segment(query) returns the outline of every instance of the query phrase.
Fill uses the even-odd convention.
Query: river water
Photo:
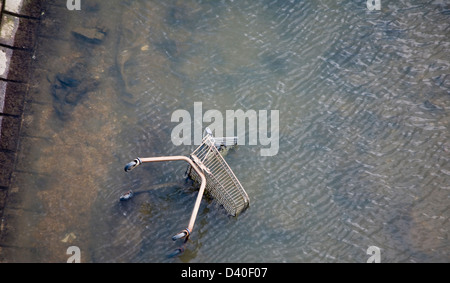
[[[367,262],[369,246],[379,247],[382,262],[448,262],[450,258],[450,130],[450,4],[445,1],[381,1],[381,10],[369,10],[362,1],[212,1],[82,0],[82,10],[50,14],[62,22],[57,40],[43,34],[36,55],[36,70],[33,76],[41,97],[28,99],[12,188],[20,197],[19,208],[24,211],[15,223],[16,245],[23,246],[13,257],[18,261],[66,261],[66,247],[79,246],[83,262]],[[262,156],[260,150],[268,146],[244,144],[229,152],[226,159],[250,197],[250,207],[238,217],[229,217],[214,201],[203,199],[193,233],[182,256],[167,256],[181,244],[170,239],[172,235],[186,227],[197,193],[183,177],[187,165],[174,162],[143,165],[127,174],[123,170],[124,165],[135,158],[168,155],[188,155],[196,145],[175,146],[171,140],[172,129],[178,124],[170,121],[173,112],[180,108],[194,115],[194,102],[202,102],[203,112],[217,110],[225,116],[226,110],[279,110],[279,150],[274,156]],[[60,102],[56,85],[61,84],[61,73],[87,83],[74,103]],[[80,41],[69,32],[78,26],[102,28],[107,37],[99,44]],[[119,202],[118,195],[130,189],[137,194],[128,202]]]

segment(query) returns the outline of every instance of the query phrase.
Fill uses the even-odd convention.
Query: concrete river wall
[[[43,1],[37,0],[2,0],[0,3],[0,9],[1,13],[0,20],[0,217],[1,221],[0,226],[0,237],[5,227],[3,215],[11,181],[11,177],[14,167],[18,144],[18,140],[25,100],[29,87],[30,67],[34,58],[33,54],[36,41],[36,31],[41,21]],[[0,254],[2,249],[0,245]]]

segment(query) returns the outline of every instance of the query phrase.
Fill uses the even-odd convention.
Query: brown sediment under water
[[[46,6],[40,22],[22,123],[17,156],[5,211],[4,237],[1,244],[0,259],[7,262],[65,262],[69,257],[66,252],[69,246],[79,246],[82,262],[366,262],[368,246],[380,247],[382,262],[448,262],[450,258],[449,228],[450,165],[449,36],[450,7],[439,0],[425,4],[418,1],[382,2],[382,10],[369,12],[364,1],[178,1],[82,0],[82,11],[69,11],[64,4]],[[250,197],[250,208],[236,218],[229,217],[213,201],[205,199],[202,203],[193,233],[183,254],[177,257],[167,256],[179,245],[170,238],[187,225],[197,194],[183,176],[187,165],[180,163],[145,164],[129,173],[124,173],[123,166],[138,156],[189,155],[195,145],[174,146],[170,137],[176,124],[170,120],[173,112],[181,108],[194,114],[194,102],[202,102],[203,111],[214,109],[224,114],[229,110],[279,110],[279,152],[273,156],[261,156],[260,150],[268,146],[244,144],[225,157]],[[128,201],[119,203],[119,196],[130,189],[137,193]]]

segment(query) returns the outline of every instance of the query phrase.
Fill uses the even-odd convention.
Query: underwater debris
[[[121,195],[119,199],[120,201],[124,201],[128,200],[132,198],[134,194],[132,190],[129,190],[129,191]]]
[[[76,235],[72,232],[71,233],[67,233],[63,239],[62,238],[61,242],[66,243],[68,243],[69,241],[69,243],[76,239]]]
[[[72,34],[77,38],[83,41],[94,44],[101,44],[104,40],[106,36],[106,31],[103,29],[97,27],[93,28],[78,27],[72,30]]]

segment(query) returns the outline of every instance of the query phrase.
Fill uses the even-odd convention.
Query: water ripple
[[[159,238],[174,232],[177,215],[187,216],[196,193],[174,188],[145,195],[149,200],[140,199],[141,217],[127,218],[123,213],[139,215],[136,208],[127,210],[113,209],[116,217],[125,217],[124,223],[110,231],[112,242],[126,243],[131,249],[117,251],[115,260],[205,262],[291,262],[302,261],[325,262],[366,262],[366,248],[374,244],[382,248],[384,261],[441,261],[448,258],[448,231],[438,229],[449,217],[447,205],[449,176],[448,161],[448,69],[448,14],[443,5],[402,2],[384,4],[380,12],[368,12],[363,2],[340,1],[336,2],[266,1],[248,4],[240,1],[205,3],[194,1],[189,3],[137,1],[124,12],[120,56],[123,77],[134,109],[129,129],[123,129],[123,136],[134,136],[123,150],[138,155],[188,154],[194,146],[174,147],[170,141],[171,124],[169,115],[178,108],[192,112],[194,100],[203,102],[203,110],[216,109],[224,113],[226,109],[280,110],[280,150],[277,156],[266,158],[259,156],[260,146],[242,146],[226,158],[251,197],[250,209],[236,219],[229,218],[211,201],[203,200],[195,231],[184,255],[174,259],[164,258],[166,242]],[[135,189],[180,179],[184,166],[162,165],[149,167],[125,181]],[[112,177],[105,198],[110,200],[118,191],[111,183],[122,182]],[[109,245],[104,243],[98,250],[98,261],[107,260],[102,255]],[[151,204],[151,215],[142,214],[143,203]],[[147,227],[153,224],[160,231],[152,236]],[[127,230],[140,230],[129,241]],[[426,240],[421,234],[430,232]],[[136,19],[129,23],[132,14]]]

